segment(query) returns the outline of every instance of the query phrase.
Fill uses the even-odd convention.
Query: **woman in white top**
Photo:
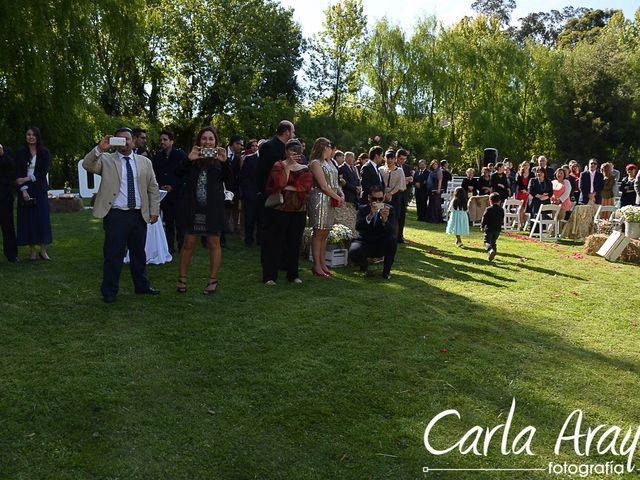
[[[385,155],[387,163],[379,168],[379,171],[385,186],[385,202],[390,203],[394,208],[396,217],[397,219],[401,208],[401,203],[403,199],[403,193],[406,188],[406,181],[403,169],[397,166],[396,161],[396,156],[394,150],[388,150]]]

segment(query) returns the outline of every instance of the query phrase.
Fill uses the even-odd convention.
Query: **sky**
[[[454,24],[465,16],[473,16],[474,14],[470,7],[472,0],[363,0],[364,10],[370,24],[386,15],[395,24],[402,25],[404,30],[410,34],[416,18],[431,15],[435,15],[438,21],[447,26]],[[518,18],[524,17],[529,13],[542,11],[547,12],[553,9],[561,10],[565,6],[607,9],[605,8],[622,9],[626,18],[632,19],[639,4],[631,0],[584,0],[572,4],[568,1],[558,0],[516,0],[517,7],[512,14],[512,24],[516,23]],[[336,0],[279,0],[282,5],[294,8],[294,19],[301,24],[304,36],[309,37],[321,30],[324,17],[323,13],[327,6]]]

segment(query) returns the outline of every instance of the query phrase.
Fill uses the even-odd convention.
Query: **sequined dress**
[[[335,222],[335,208],[331,206],[331,197],[323,193],[314,176],[314,180],[309,199],[308,210],[312,226],[317,229],[331,229]],[[314,162],[319,163],[322,169],[327,183],[334,192],[337,192],[339,183],[338,171],[334,164],[330,161],[312,160],[309,164],[310,169]]]

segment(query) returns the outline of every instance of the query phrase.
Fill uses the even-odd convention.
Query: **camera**
[[[376,211],[379,211],[383,209],[385,204],[383,203],[385,202],[375,202],[374,201],[373,206]]]
[[[118,147],[122,146],[122,147],[126,146],[127,139],[123,137],[110,137],[109,140],[109,145],[112,146]]]
[[[215,148],[206,147],[202,147],[200,150],[200,154],[202,158],[210,158],[215,157],[217,153]]]

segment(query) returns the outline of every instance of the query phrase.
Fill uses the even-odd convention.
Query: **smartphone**
[[[109,145],[118,147],[119,146],[126,146],[126,143],[127,139],[123,137],[110,137],[109,141]]]

